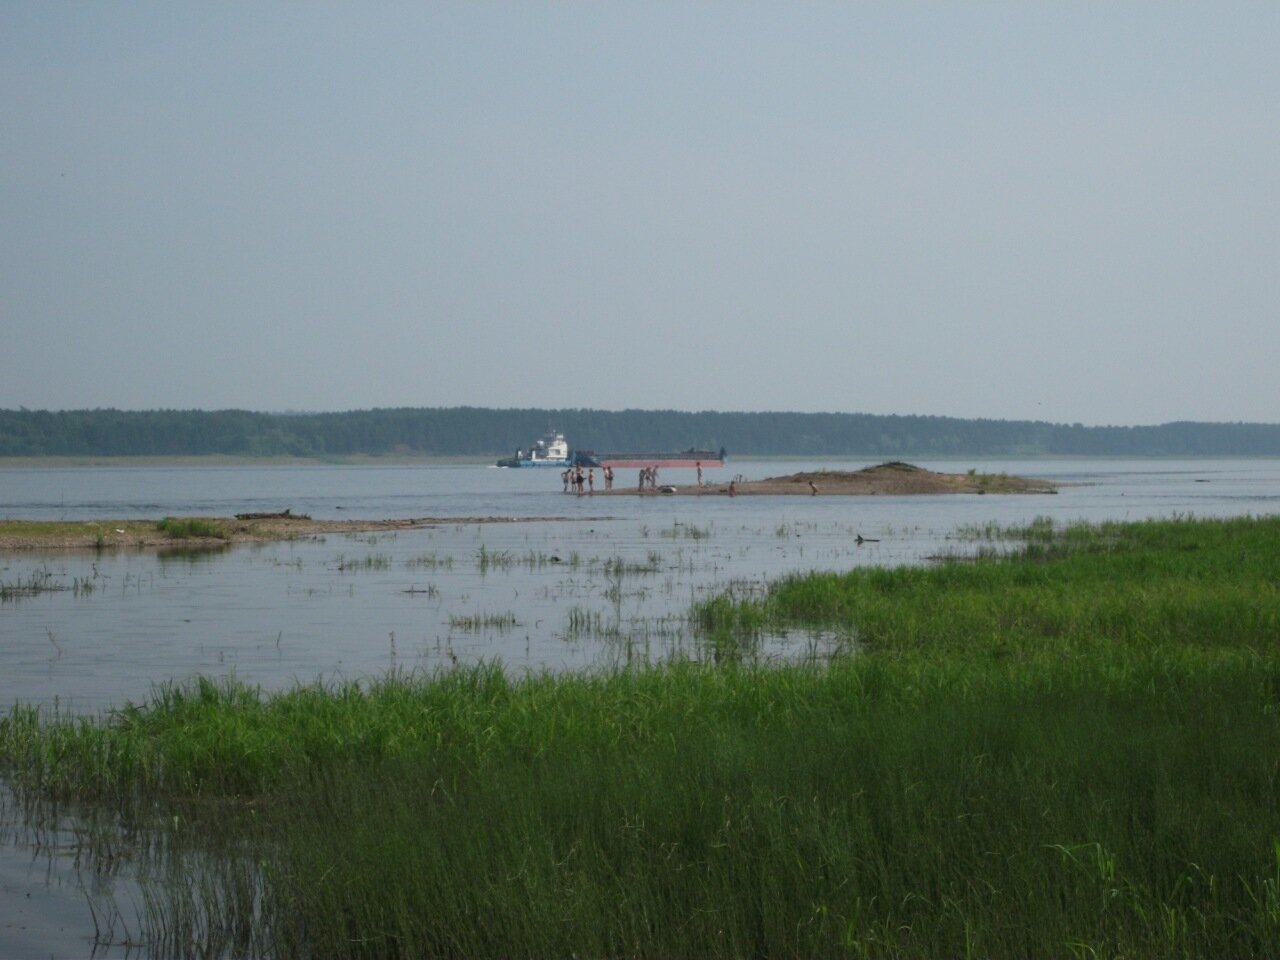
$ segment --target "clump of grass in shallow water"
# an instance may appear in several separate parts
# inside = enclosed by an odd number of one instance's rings
[[[670,528],[664,528],[659,531],[661,537],[676,539],[690,539],[697,540],[706,539],[711,536],[711,526],[701,527],[675,520]]]
[[[482,575],[487,573],[490,569],[506,572],[517,566],[531,569],[540,569],[549,565],[562,562],[558,556],[540,551],[530,550],[523,554],[518,555],[509,550],[499,551],[491,550],[482,543],[476,554],[477,568]]]
[[[662,558],[660,553],[650,550],[644,562],[633,561],[620,556],[608,557],[603,563],[602,570],[606,577],[621,577],[627,575],[656,573],[660,571]]]
[[[448,555],[442,557],[434,553],[425,553],[408,559],[403,563],[407,568],[414,569],[424,568],[433,570],[442,568],[447,570],[453,567],[453,557]]]
[[[383,554],[371,554],[358,558],[348,558],[344,555],[340,554],[336,562],[336,569],[340,572],[365,572],[377,570],[385,570],[389,568],[391,563],[390,556]]]
[[[456,616],[450,614],[449,623],[451,627],[463,630],[476,631],[484,629],[509,630],[517,626],[517,619],[515,614],[511,612],[497,614],[481,614]]]
[[[607,618],[601,611],[587,609],[581,606],[575,606],[567,613],[565,630],[563,634],[564,639],[574,641],[590,639],[601,640],[616,640],[622,638],[622,626],[617,618]]]
[[[0,582],[0,602],[10,602],[48,592],[64,591],[69,588],[54,578],[54,574],[46,566],[33,571],[25,578],[19,577],[16,581]]]
[[[491,551],[482,543],[476,555],[477,561],[477,567],[482,576],[486,574],[491,568],[504,571],[511,569],[516,561],[510,551]]]

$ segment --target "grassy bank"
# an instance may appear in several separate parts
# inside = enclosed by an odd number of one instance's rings
[[[152,937],[173,952],[195,952],[197,943],[237,953],[342,956],[527,956],[1206,957],[1275,955],[1280,948],[1280,521],[1242,520],[1026,530],[1032,545],[1019,555],[936,567],[789,578],[758,602],[713,601],[696,612],[718,649],[748,649],[755,631],[798,625],[848,633],[861,652],[826,666],[761,667],[727,658],[719,668],[691,663],[601,676],[511,678],[490,666],[426,678],[394,677],[373,688],[302,689],[270,697],[231,683],[196,682],[97,721],[62,719],[19,706],[0,725],[0,762],[28,803],[68,800],[118,816],[123,835],[100,825],[101,838],[131,836],[158,878],[147,923]]]

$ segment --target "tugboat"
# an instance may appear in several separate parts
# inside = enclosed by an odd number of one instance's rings
[[[572,465],[574,461],[565,437],[561,432],[549,431],[542,438],[536,441],[528,453],[517,449],[515,456],[498,460],[496,466],[501,467],[515,468],[520,467],[555,467],[564,468]]]

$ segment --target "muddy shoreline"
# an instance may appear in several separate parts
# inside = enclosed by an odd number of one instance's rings
[[[94,550],[191,548],[291,540],[330,535],[388,532],[462,524],[522,523],[600,520],[596,517],[539,516],[535,517],[470,516],[466,517],[429,517],[369,520],[316,520],[306,517],[255,519],[246,520],[220,517],[184,517],[179,519],[207,526],[217,532],[216,536],[203,535],[175,536],[164,529],[161,521],[149,520],[68,522],[64,521],[0,521],[0,552],[43,549]]]

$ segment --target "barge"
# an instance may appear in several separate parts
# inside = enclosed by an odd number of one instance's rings
[[[723,466],[725,454],[723,447],[719,451],[691,448],[680,452],[646,452],[638,453],[579,451],[574,454],[575,462],[585,467],[632,468],[636,469],[661,467],[690,468]]]

